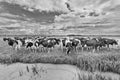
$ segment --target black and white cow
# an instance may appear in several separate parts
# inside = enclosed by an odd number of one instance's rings
[[[82,43],[80,41],[78,38],[71,38],[71,40],[68,36],[67,38],[62,39],[63,48],[64,47],[67,49],[66,54],[69,54],[71,50],[75,49],[76,52],[77,50],[77,46]]]
[[[13,49],[18,50],[21,48],[22,44],[23,43],[19,40],[17,40],[10,38],[3,38],[3,41],[7,41],[9,46],[13,47]]]

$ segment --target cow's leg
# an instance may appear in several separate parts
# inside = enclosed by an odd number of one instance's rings
[[[86,46],[86,50],[89,51],[91,48],[91,46]]]
[[[36,46],[35,44],[34,46],[36,54],[38,51],[38,45]]]
[[[12,49],[15,50],[15,48],[16,47],[12,46]],[[11,46],[10,45],[10,47],[11,47]]]
[[[54,49],[54,47],[51,47],[50,50],[53,51]]]
[[[31,45],[30,47],[30,51],[34,52],[33,51],[33,49]]]
[[[52,50],[52,48],[49,48],[49,54]]]
[[[85,48],[87,49],[85,50],[89,51],[91,47],[89,46]]]
[[[18,48],[18,47],[16,44],[15,49],[16,52]]]
[[[41,51],[44,52],[45,52],[46,48],[45,50],[45,47],[41,47]]]
[[[67,51],[67,47],[63,47],[63,52]]]
[[[37,47],[34,47],[35,54],[37,51]]]
[[[61,47],[61,51],[64,52],[64,47]]]
[[[101,46],[98,46],[97,50],[98,48],[98,52],[99,50],[100,52]]]
[[[19,45],[18,47],[19,51],[21,49],[21,45]]]
[[[39,52],[38,47],[36,45],[35,48],[36,52]]]
[[[66,49],[66,47],[63,46],[62,51],[63,53]]]
[[[20,50],[21,46],[18,44],[15,45],[15,48],[16,52],[18,50]]]
[[[37,50],[39,53],[40,51],[40,47],[38,45]]]
[[[41,49],[38,45],[38,52],[41,52]]]
[[[25,48],[28,52],[30,50],[28,48],[30,47],[27,45],[26,44]]]
[[[17,50],[20,50],[21,46],[19,45],[17,45]]]
[[[81,47],[82,53],[84,49],[84,45],[81,45]]]
[[[39,47],[40,52],[42,52],[43,51],[43,47]]]
[[[31,46],[30,45],[29,50],[33,52],[33,50]]]
[[[44,46],[44,51],[47,52],[49,51],[49,48],[45,47]]]
[[[95,53],[96,49],[95,45],[93,48],[93,53]]]
[[[67,54],[68,55],[70,51],[70,49],[67,49],[66,55]]]
[[[76,52],[77,51],[75,46],[74,45],[73,50]]]
[[[109,44],[107,44],[107,49],[110,50]]]
[[[35,46],[33,46],[33,47],[33,51],[35,54],[36,50]]]
[[[32,51],[32,47],[30,45],[28,48],[30,52]]]
[[[34,52],[34,47],[33,46],[31,47],[33,54]]]
[[[95,50],[98,51],[99,51],[99,46],[95,46]]]
[[[51,51],[51,48],[48,48],[47,54],[48,53],[52,52]]]
[[[61,45],[59,45],[58,49],[62,51],[63,50],[63,46]]]
[[[78,49],[76,45],[75,50],[77,53],[78,51]]]
[[[75,52],[78,53],[77,45],[75,48]]]
[[[63,45],[64,44],[60,43],[60,48],[63,52]]]
[[[41,47],[38,47],[38,51],[41,52]]]
[[[16,50],[16,46],[18,46],[13,44],[12,49],[15,50]]]
[[[93,53],[95,53],[95,51],[97,50],[93,49]]]
[[[98,51],[100,51],[100,46],[97,46],[96,49]]]
[[[80,46],[75,47],[77,48],[77,52],[78,51],[80,50]]]
[[[45,52],[45,47],[42,47],[42,52]]]
[[[41,51],[44,52],[45,52],[46,48],[45,50],[45,47],[41,47]]]
[[[29,47],[26,47],[26,50],[29,51]]]
[[[83,53],[84,48],[83,45],[81,48],[81,49]]]
[[[73,48],[71,47],[67,47],[67,53],[65,54],[69,55],[69,54]]]
[[[30,50],[29,47],[26,47],[26,50],[29,51]]]
[[[37,47],[33,46],[33,52],[36,53],[36,48]]]

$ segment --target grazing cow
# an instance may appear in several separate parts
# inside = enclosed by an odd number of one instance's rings
[[[21,41],[20,40],[16,40],[17,42],[17,44],[15,48],[16,50],[20,50],[23,45]]]
[[[54,38],[49,38],[46,40],[49,40],[53,42],[55,46],[56,45],[59,45],[60,41],[60,39]]]
[[[68,53],[73,49],[78,50],[76,48],[78,45],[80,41],[76,38],[77,39],[70,39],[68,36],[66,39],[65,37],[62,41],[63,47],[65,47],[67,49],[66,54],[70,54]]]
[[[81,47],[82,46],[81,43],[82,45],[81,38],[71,38],[71,40],[68,36],[66,39],[65,37],[62,41],[63,45],[64,48],[65,46],[67,50],[67,54],[69,54],[70,51],[74,49],[77,53],[78,51],[78,47]]]
[[[102,49],[101,48],[106,46],[105,42],[106,43],[104,40],[100,40],[97,42],[97,46],[99,49],[98,50]]]
[[[70,41],[71,40],[67,38],[65,41],[65,46],[67,49],[67,50],[66,54],[70,54],[69,53],[72,49],[72,42]]]
[[[47,39],[45,38],[47,37],[39,38],[41,37],[37,37],[34,42],[34,47],[35,45],[36,49],[40,49],[39,48],[41,49],[45,48],[42,46],[42,42]],[[40,44],[42,47],[40,48]]]
[[[91,39],[88,38],[79,38],[79,39],[81,42],[82,52],[83,50],[86,46],[86,41]]]
[[[118,45],[118,42],[116,40],[112,39],[106,39],[106,44],[109,49],[110,49],[109,46],[112,45],[113,46],[114,45]]]
[[[26,46],[26,48],[29,50],[33,50],[31,51],[36,52],[39,47],[38,43],[39,45],[39,43],[38,39],[34,40],[35,39],[27,39],[25,40]]]
[[[75,50],[76,51],[77,51],[77,47],[80,46],[81,46],[81,42],[79,38],[72,38],[74,39],[70,40],[72,42],[72,46]]]
[[[32,49],[34,45],[34,40],[30,39],[26,39],[25,41],[25,45],[27,49]]]
[[[105,42],[105,44],[108,46],[106,47],[110,49],[109,46],[112,45],[113,46],[114,45],[118,45],[118,42],[114,39],[102,38]]]
[[[116,40],[118,44],[117,48],[119,48],[120,46],[120,39],[118,39]]]
[[[22,46],[25,46],[25,40],[28,38],[24,37],[22,38],[18,37],[14,37],[15,40],[19,40],[20,42],[19,41],[20,45],[22,42]]]
[[[12,47],[14,47],[12,48],[16,50],[16,46],[18,43],[19,42],[15,40],[10,38],[3,38],[3,41],[8,41],[8,45]]]
[[[41,38],[40,40],[39,38],[37,42],[36,40],[36,43],[39,47],[41,45],[45,48],[49,49],[54,48],[55,45],[59,45],[60,41],[60,39],[52,38]]]
[[[35,46],[39,47],[40,46],[42,41],[44,41],[45,38],[37,38],[35,42]]]
[[[94,37],[93,39],[87,40],[86,43],[85,43],[88,48],[92,48],[91,47],[93,48],[93,52],[97,49],[98,45],[97,47],[97,41]]]
[[[45,40],[41,42],[41,45],[44,47],[49,49],[54,47],[54,43],[50,40]]]
[[[90,47],[91,48],[93,48],[93,52],[95,52],[98,48],[98,51],[101,47],[105,46],[105,42],[106,41],[95,38],[91,38],[93,39],[87,40],[86,39],[85,44],[89,50]]]
[[[27,42],[26,47],[26,48],[30,48],[35,44],[32,42]]]

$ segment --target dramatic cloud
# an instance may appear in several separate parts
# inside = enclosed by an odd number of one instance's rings
[[[120,1],[118,0],[71,0],[71,2],[70,3],[73,8],[77,10],[81,10],[80,9],[85,7],[90,8],[96,8],[103,9],[107,7],[111,8],[112,7],[117,7],[115,6],[120,5]]]
[[[38,10],[41,11],[59,11],[68,12],[68,10],[65,3],[67,1],[63,0],[2,0],[12,4],[17,4],[24,7],[24,9],[28,9],[30,11]]]
[[[11,27],[17,28],[16,30],[20,29],[20,31],[31,33],[35,33],[34,32],[39,34],[40,32],[43,33],[39,30],[48,30],[48,31],[53,30],[53,29],[57,31],[54,31],[60,33],[59,30],[60,30],[63,35],[66,30],[66,33],[69,32],[71,33],[71,29],[73,33],[78,32],[80,35],[80,31],[81,33],[85,33],[87,34],[88,32],[92,34],[100,32],[101,33],[110,33],[110,31],[112,35],[112,32],[117,33],[115,32],[120,33],[119,28],[120,19],[119,15],[120,15],[120,0],[0,0],[1,3],[0,8],[0,27],[1,27],[6,30],[6,29],[9,30],[9,28],[8,28],[9,26],[11,31]],[[114,26],[114,31],[112,31],[113,29]],[[53,31],[51,31],[52,34]],[[118,11],[119,11],[119,12],[115,12]],[[67,14],[62,14],[65,13]]]
[[[76,11],[80,10],[85,7],[88,8],[94,8],[102,10],[106,8],[111,9],[109,8],[114,8],[119,5],[120,5],[120,0],[0,0],[0,1],[4,1],[8,2],[12,4],[17,4],[24,7],[24,9],[26,9],[30,11],[38,10],[40,11],[44,11],[42,10],[47,11],[58,11],[69,12],[70,9],[68,8],[71,8],[71,10],[75,10]]]

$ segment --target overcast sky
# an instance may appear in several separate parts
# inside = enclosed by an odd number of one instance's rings
[[[84,34],[120,34],[120,25],[119,27],[120,19],[120,0],[0,0],[0,32],[13,32],[15,31],[20,33],[23,32],[22,34],[28,34],[33,33],[31,34],[38,33],[42,30],[49,30],[54,29],[54,32],[57,32],[57,34],[65,33],[65,34],[69,33]],[[100,14],[99,16],[95,17],[94,16],[81,18],[80,15],[85,12],[83,12],[83,9],[86,9],[87,13],[89,13],[92,11],[96,11],[96,13]],[[55,34],[51,32],[50,32],[48,34],[50,33]],[[105,13],[104,14],[104,15],[101,14]]]

